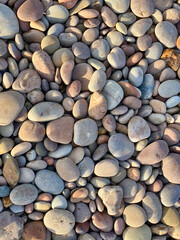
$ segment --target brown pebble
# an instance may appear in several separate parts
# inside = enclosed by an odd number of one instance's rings
[[[81,82],[78,80],[73,81],[70,85],[69,83],[68,87],[67,85],[66,92],[69,97],[75,98],[74,97],[78,96],[79,92],[80,94],[81,88]]]

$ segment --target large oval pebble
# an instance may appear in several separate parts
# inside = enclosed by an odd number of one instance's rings
[[[138,239],[145,240],[151,240],[152,234],[151,230],[148,225],[144,224],[143,226],[136,228],[131,227],[127,227],[123,233],[123,240],[140,240]]]
[[[179,92],[180,94],[180,81],[176,79],[177,80],[169,80],[165,81],[162,83],[160,85],[158,89],[158,92],[161,97],[165,98],[169,98],[178,94]]]
[[[66,21],[69,16],[69,12],[68,11],[64,6],[60,5],[54,5],[49,8],[48,9],[46,13],[46,16],[48,20],[51,24],[56,23],[64,23]]]
[[[64,184],[62,180],[58,175],[58,174],[49,170],[41,170],[36,173],[35,182],[35,183],[38,187],[40,189],[44,192],[47,192],[53,194],[59,194],[63,191],[64,187]]]
[[[11,191],[10,195],[10,199],[13,204],[20,205],[26,205],[32,203],[37,198],[38,194],[38,190],[34,185],[30,184],[23,184],[16,187]]]
[[[60,104],[53,102],[42,102],[33,106],[28,113],[28,117],[31,121],[40,122],[45,122],[54,120],[61,117],[64,113],[64,109],[63,108]]]
[[[64,235],[69,233],[73,228],[75,224],[75,219],[72,213],[66,210],[54,209],[49,211],[45,214],[43,221],[44,220],[45,227],[51,232],[60,235],[60,234]]]
[[[173,206],[179,199],[180,197],[180,185],[176,184],[174,184],[168,183],[170,184],[166,184],[161,191],[160,194],[161,201],[164,206],[169,207]]]
[[[152,0],[142,1],[144,0],[131,0],[131,9],[133,13],[137,16],[142,18],[149,17],[154,11],[154,1]]]

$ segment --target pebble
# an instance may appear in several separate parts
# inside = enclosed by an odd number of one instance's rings
[[[178,226],[180,222],[179,215],[178,211],[173,207],[163,207],[161,222],[167,225],[167,226],[171,226],[174,227]]]
[[[158,89],[158,92],[161,97],[165,98],[169,98],[176,95],[180,92],[180,83],[179,81],[174,79],[175,80],[168,80],[161,83]]]
[[[33,239],[37,239],[39,238],[43,240],[46,240],[46,229],[42,221],[37,221],[35,222],[30,222],[26,224],[25,223],[23,234],[22,232],[22,237],[24,240]]]
[[[95,165],[94,172],[94,174],[100,177],[112,177],[116,175],[118,173],[119,169],[119,165],[117,160],[105,159],[100,161]]]
[[[12,150],[10,149],[12,149],[14,145],[14,141],[12,139],[8,138],[1,138],[0,141],[0,154],[4,154],[10,151]]]
[[[48,54],[52,54],[57,50],[59,49],[60,45],[59,41],[57,37],[53,35],[48,35],[44,37],[41,42],[41,46],[42,50],[48,53]]]
[[[59,176],[65,181],[69,182],[73,182],[77,180],[79,178],[80,174],[78,167],[76,165],[70,158],[66,157],[66,158],[59,159],[56,163],[56,170]]]
[[[150,18],[145,18],[143,19],[137,20],[136,22],[132,24],[128,30],[129,33],[136,37],[140,37],[142,36],[148,31],[152,24],[152,19]]]
[[[131,198],[135,196],[137,192],[137,183],[135,181],[128,178],[126,178],[122,181],[121,181],[119,185],[122,187],[123,191],[123,197],[126,198]]]
[[[90,51],[88,46],[84,43],[80,42],[77,42],[72,45],[72,50],[75,56],[80,59],[86,59],[90,57]]]
[[[122,13],[126,12],[129,6],[130,2],[129,0],[125,1],[125,0],[118,1],[118,0],[109,1],[111,0],[105,0],[105,2],[114,12],[120,14],[118,13]]]
[[[124,220],[127,225],[133,227],[137,227],[135,228],[143,226],[144,224],[147,220],[147,216],[145,210],[143,208],[136,204],[132,204],[128,206],[124,209],[123,216]]]
[[[20,205],[26,205],[31,203],[34,202],[38,195],[38,190],[34,185],[30,184],[22,184],[18,186],[17,186],[11,191],[10,195],[10,199],[13,204]]]
[[[97,40],[96,40],[92,43],[90,48],[91,54],[96,60],[101,60],[99,61],[105,60],[110,51],[110,47],[108,42],[104,39],[99,39]]]
[[[2,237],[5,239],[9,239],[7,238],[14,239],[20,239],[23,231],[24,223],[23,225],[23,220],[19,217],[13,213],[12,213],[8,211],[5,211],[0,213],[0,227],[3,228],[4,228]],[[13,228],[13,232],[12,230]]]
[[[142,84],[143,80],[143,70],[139,67],[134,67],[130,69],[128,77],[130,83],[136,87],[138,87]]]
[[[120,48],[118,47],[114,47],[111,51],[107,56],[107,59],[110,65],[115,69],[122,69],[124,67],[126,63],[126,59],[124,51]]]
[[[27,167],[33,170],[34,171],[36,171],[44,169],[48,166],[47,165],[46,161],[42,160],[33,160],[35,161],[31,161],[26,164],[26,168]]]
[[[60,5],[55,5],[50,7],[49,7],[46,12],[46,17],[51,24],[58,23],[63,23],[67,20],[69,16],[69,12],[68,11],[64,6]]]
[[[19,166],[18,165],[16,159],[15,159],[10,155],[11,156],[7,156],[7,158],[3,168],[3,175],[8,183],[11,187],[15,187],[17,184],[19,180],[20,174]]]
[[[171,22],[167,21],[163,21],[159,23],[158,23],[155,28],[155,34],[158,39],[164,46],[168,48],[172,48],[176,46],[176,41],[178,37],[178,33],[176,28]]]
[[[50,232],[60,235],[60,234],[64,235],[69,233],[73,228],[75,224],[75,219],[72,213],[66,210],[58,209],[55,209],[48,211],[45,215],[43,220],[46,227]]]
[[[171,128],[166,128],[164,132],[163,140],[165,140],[169,146],[172,145],[173,145],[177,144],[180,140],[180,132],[179,134],[178,130]]]
[[[179,160],[179,154],[175,153],[170,153],[167,157],[163,158],[162,165],[162,171],[164,176],[170,183],[179,184],[180,182],[180,177],[178,173],[179,171],[180,166],[179,162],[178,158]]]
[[[109,27],[114,27],[118,21],[117,16],[111,9],[112,8],[106,7],[108,6],[103,6],[101,10],[101,16],[105,24]]]
[[[20,143],[14,147],[11,151],[11,155],[14,157],[16,157],[22,155],[30,150],[32,146],[32,144],[27,142],[24,142]]]
[[[154,2],[153,0],[149,0],[144,3],[142,0],[133,0],[132,2],[131,0],[131,4],[130,6],[133,13],[138,17],[143,18],[151,16],[151,15],[154,11]]]
[[[135,196],[130,198],[126,198],[125,201],[127,203],[137,203],[141,202],[144,197],[145,193],[145,188],[139,183],[137,183],[137,192]]]
[[[95,120],[99,120],[103,118],[105,115],[107,111],[107,102],[105,97],[101,94],[97,92],[95,92],[91,95],[90,99],[88,111],[89,116],[93,119]]]
[[[152,236],[152,234],[151,230],[148,225],[144,224],[143,226],[137,228],[131,227],[127,227],[123,233],[123,240],[129,240],[134,239],[134,240],[138,239],[145,240],[151,240]]]
[[[74,213],[75,219],[77,223],[83,223],[89,220],[91,216],[91,213],[88,207],[85,203],[80,202],[75,204],[75,209]]]
[[[71,144],[67,144],[65,145],[59,145],[55,151],[51,152],[48,153],[48,156],[54,158],[61,158],[66,156],[70,153],[72,149],[72,145]]]
[[[0,38],[5,39],[10,39],[14,38],[14,37],[19,31],[19,25],[18,20],[16,16],[12,10],[7,6],[4,4],[0,3],[0,20],[1,24],[0,29]],[[14,22],[13,23],[13,24],[10,23]]]
[[[106,75],[104,71],[100,69],[95,71],[94,72],[91,77],[90,81],[88,85],[88,89],[92,92],[96,92],[102,90],[106,83]]]
[[[97,125],[95,121],[89,118],[85,118],[81,120],[79,120],[77,121],[74,126],[74,143],[80,146],[87,146],[95,142],[96,138],[97,138],[98,132]]]
[[[112,230],[113,226],[113,221],[112,217],[108,215],[104,210],[104,212],[100,212],[96,211],[92,216],[92,221],[95,226],[99,229],[104,232],[110,232]]]
[[[102,93],[105,97],[107,101],[107,110],[111,110],[115,108],[121,101],[123,98],[124,94],[123,90],[120,85],[118,85],[115,81],[111,80],[107,80],[106,83],[106,84],[103,89]]]
[[[141,92],[141,99],[150,99],[152,97],[154,86],[154,77],[150,74],[146,74],[145,73],[143,82],[139,88]]]
[[[170,207],[174,205],[179,199],[180,193],[180,186],[176,184],[174,184],[168,183],[170,184],[166,184],[163,188],[160,193],[160,197],[162,204],[166,207]]]
[[[9,91],[7,92],[1,92],[0,95],[0,105],[3,106],[5,106],[0,109],[0,124],[1,126],[5,126],[13,122],[16,118],[22,109],[24,105],[25,100],[22,94],[14,91]]]
[[[66,198],[61,195],[56,195],[53,199],[51,205],[53,210],[54,209],[66,209],[67,207],[67,202]]]
[[[79,162],[78,167],[80,174],[81,177],[88,177],[93,173],[94,169],[94,162],[91,158],[87,157],[84,157],[82,161],[80,161],[80,164]]]
[[[7,186],[0,186],[0,197],[2,198],[8,196],[9,196],[10,192],[10,188]]]
[[[120,32],[116,31],[112,31],[108,33],[106,38],[111,48],[120,46],[123,42],[124,40],[123,36]]]
[[[111,154],[116,158],[121,161],[127,160],[128,159],[133,155],[134,151],[134,144],[130,141],[126,135],[119,133],[115,133],[117,134],[113,134],[109,139],[108,144],[108,148]]]
[[[102,188],[98,191],[99,198],[100,197],[102,200],[104,205],[106,206],[108,214],[111,215],[116,215],[118,212],[121,206],[121,204],[123,197],[123,189],[119,186],[106,186]]]
[[[151,133],[151,131],[147,122],[142,118],[138,116],[135,116],[131,118],[128,124],[128,135],[129,139],[133,142],[138,142],[149,137]]]
[[[146,192],[145,196],[142,201],[142,205],[145,210],[147,214],[148,221],[153,224],[155,224],[159,222],[161,218],[162,214],[162,206],[159,199],[156,195],[155,193],[150,192]]]
[[[49,122],[46,129],[46,133],[48,137],[51,141],[59,143],[66,144],[70,143],[72,141],[73,131],[74,121],[72,117],[70,116],[63,116],[56,120]]]

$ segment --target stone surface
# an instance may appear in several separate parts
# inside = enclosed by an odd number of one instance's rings
[[[3,175],[8,183],[11,187],[15,187],[18,182],[20,175],[19,167],[17,163],[16,159],[10,156],[9,156],[6,161],[3,168]]]
[[[46,229],[42,221],[33,221],[35,222],[31,222],[27,223],[24,227],[24,230],[22,234],[22,238],[25,240],[29,240],[32,239],[36,240],[40,239],[42,240],[46,240]]]
[[[94,174],[100,177],[112,177],[116,175],[118,173],[119,169],[119,164],[117,160],[105,159],[100,161],[95,165],[94,172]]]
[[[10,195],[10,199],[13,204],[20,205],[26,205],[31,203],[34,202],[38,195],[38,190],[34,185],[30,184],[22,184],[18,186],[17,186],[11,191]]]
[[[14,121],[22,109],[24,105],[25,100],[22,94],[14,91],[9,91],[7,92],[1,92],[0,95],[0,106],[1,104],[0,113],[0,125],[4,126],[9,124]]]
[[[48,9],[46,13],[46,16],[48,20],[51,24],[56,23],[64,23],[67,19],[69,17],[69,13],[65,7],[61,5],[55,5],[48,8]]]
[[[130,141],[126,135],[119,133],[115,133],[117,134],[114,134],[109,138],[108,145],[109,150],[114,157],[121,161],[127,160],[128,159],[133,155],[134,151],[134,144]]]
[[[149,17],[154,11],[154,2],[153,0],[149,0],[145,2],[142,0],[132,0],[131,3],[130,7],[131,7],[132,12],[137,16],[142,18]]]
[[[70,232],[73,228],[75,224],[75,219],[72,213],[66,210],[54,209],[49,211],[48,211],[45,215],[43,220],[46,227],[50,232],[60,235],[60,234],[64,235]]]
[[[160,84],[159,89],[158,87],[158,92],[161,97],[165,98],[169,98],[173,96],[178,94],[180,91],[180,81],[178,80],[167,80]]]
[[[163,188],[160,193],[160,197],[161,201],[164,206],[169,207],[173,206],[178,200],[180,196],[180,186],[178,184],[174,184],[168,183],[170,184],[166,184]]]
[[[14,38],[15,34],[19,32],[19,25],[18,20],[16,16],[12,10],[7,6],[4,4],[0,3],[0,20],[1,24],[0,29],[0,38],[5,39],[9,39]]]
[[[123,233],[123,240],[139,239],[144,240],[151,240],[152,234],[151,230],[148,225],[144,224],[143,226],[136,228],[131,227],[127,227]]]
[[[36,184],[38,188],[45,192],[47,192],[53,194],[59,194],[63,191],[64,187],[64,184],[62,180],[58,175],[58,174],[49,170],[41,170],[36,173],[35,181],[35,185]]]

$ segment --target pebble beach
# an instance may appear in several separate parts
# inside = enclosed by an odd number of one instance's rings
[[[0,240],[180,240],[180,0],[4,0],[0,0]]]

